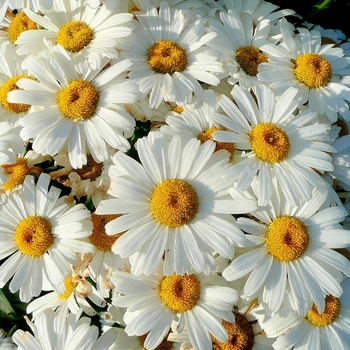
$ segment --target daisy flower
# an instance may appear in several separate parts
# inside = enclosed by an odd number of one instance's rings
[[[203,143],[208,140],[213,140],[213,132],[225,129],[222,126],[215,122],[211,118],[211,114],[220,112],[220,108],[215,97],[215,93],[211,90],[205,90],[202,101],[194,98],[190,104],[186,105],[187,108],[182,111],[179,107],[173,111],[168,113],[165,118],[166,125],[160,127],[159,131],[167,136],[172,137],[177,134],[180,134],[184,132],[191,132],[192,137],[199,139]],[[216,142],[216,147],[215,151],[222,149],[226,149],[230,154],[230,160],[234,159],[235,150],[232,143],[228,143]]]
[[[344,56],[344,52],[342,48],[333,46],[334,44],[322,44],[320,32],[315,30],[309,30],[305,28],[298,28],[299,33],[295,36],[286,20],[279,20],[281,32],[283,37],[283,43],[276,45],[266,44],[261,47],[262,51],[271,56],[268,62],[259,65],[259,72],[257,76],[259,80],[270,85],[278,95],[282,94],[285,90],[292,86],[298,89],[298,98],[300,98],[302,103],[307,103],[310,109],[320,114],[326,114],[331,122],[336,122],[338,113],[346,120],[350,120],[350,113],[348,105],[350,101],[350,88],[348,87],[350,78],[349,58]]]
[[[67,315],[69,311],[77,315],[81,310],[89,316],[93,316],[97,314],[94,305],[100,308],[106,307],[106,302],[103,297],[87,279],[89,276],[84,270],[89,262],[91,253],[81,256],[81,262],[75,266],[70,265],[71,273],[60,285],[62,292],[61,292],[53,285],[53,291],[46,293],[30,302],[27,306],[26,310],[27,314],[32,314],[32,319],[34,319],[47,309],[58,310]]]
[[[117,291],[122,294],[112,299],[112,304],[118,307],[126,308],[124,319],[126,326],[125,330],[128,335],[147,335],[144,342],[144,347],[148,349],[155,349],[168,333],[175,315],[179,316],[179,329],[186,327],[189,340],[195,349],[208,350],[212,349],[211,335],[223,342],[227,340],[227,333],[221,322],[225,321],[234,322],[234,317],[231,310],[238,297],[237,291],[225,285],[223,279],[215,275],[203,276],[198,274],[170,275],[154,274],[148,277],[142,276],[135,276],[127,272],[115,271],[111,277]],[[220,285],[216,283],[217,279],[221,281]]]
[[[0,349],[3,350],[16,350],[17,348],[17,347],[13,342],[11,337],[6,337],[6,332],[2,329],[0,327]]]
[[[79,318],[81,314],[70,314],[66,317],[62,317],[59,312],[54,312],[49,309],[36,318],[33,324],[27,317],[27,322],[33,333],[21,330],[17,330],[13,336],[13,340],[18,346],[18,350],[43,350],[52,349],[63,350],[68,349],[75,350],[108,350],[115,340],[117,335],[115,329],[108,330],[99,337],[99,331],[97,326],[91,325],[91,319],[88,317]]]
[[[176,102],[180,107],[189,102],[194,94],[201,97],[203,92],[200,82],[215,85],[219,84],[218,73],[224,73],[224,68],[218,60],[218,54],[206,45],[209,41],[216,37],[216,33],[205,33],[205,25],[207,21],[204,17],[198,18],[194,16],[186,20],[184,11],[170,8],[168,3],[162,1],[159,8],[153,8],[144,13],[137,14],[137,21],[133,33],[127,41],[121,53],[122,57],[129,58],[133,63],[129,72],[130,81],[138,83],[141,91],[145,95],[150,94],[149,101],[151,108],[157,108],[164,101]]]
[[[315,172],[333,171],[332,158],[327,152],[333,152],[334,148],[323,141],[328,140],[329,125],[317,123],[317,113],[307,110],[293,114],[298,106],[296,99],[297,89],[290,88],[277,100],[273,91],[264,85],[254,87],[255,101],[250,91],[235,85],[232,91],[232,95],[234,102],[223,94],[217,101],[227,115],[216,114],[211,117],[225,127],[228,131],[218,131],[213,133],[214,140],[224,142],[234,142],[236,150],[241,150],[244,159],[225,172],[224,179],[230,179],[237,182],[237,189],[242,192],[248,189],[255,176],[258,174],[259,186],[258,204],[263,206],[268,202],[274,189],[271,178],[277,176],[278,184],[290,204],[297,206],[311,198],[312,190],[316,187],[321,191],[326,191],[327,187],[321,176]]]
[[[262,63],[268,61],[268,56],[260,50],[260,45],[265,44],[270,30],[270,24],[269,20],[262,20],[255,26],[252,16],[247,13],[241,14],[235,9],[231,9],[226,13],[220,11],[220,21],[214,20],[209,20],[209,27],[211,31],[217,33],[217,37],[208,43],[213,49],[221,52],[220,58],[229,74],[228,82],[233,85],[237,83],[241,86],[246,88],[250,88],[259,82],[256,76],[258,72],[258,66]]]
[[[37,81],[22,78],[16,84],[24,90],[12,91],[8,93],[8,101],[15,103],[27,103],[33,105],[39,105],[46,108],[36,111],[32,111],[22,118],[21,123],[23,127],[20,134],[23,140],[33,139],[33,150],[39,153],[53,156],[67,146],[71,167],[80,168],[87,163],[87,152],[89,151],[96,162],[102,162],[110,157],[108,149],[110,147],[125,151],[129,149],[130,145],[126,137],[133,132],[135,121],[125,110],[121,104],[135,102],[138,98],[138,85],[125,81],[125,72],[130,66],[132,62],[125,60],[114,62],[108,68],[101,70],[89,70],[80,75],[75,69],[72,60],[59,45],[56,50],[38,57],[29,56],[23,63],[31,74]]]
[[[292,206],[286,201],[282,194],[275,186],[274,194],[268,204],[251,213],[252,219],[241,217],[237,219],[238,226],[246,233],[256,237],[257,245],[233,260],[231,264],[223,272],[223,277],[229,281],[233,281],[248,276],[243,289],[244,296],[248,298],[259,297],[272,312],[276,312],[281,308],[286,290],[290,290],[289,296],[292,306],[300,315],[304,315],[314,302],[320,311],[324,311],[326,294],[331,294],[339,298],[342,293],[341,283],[343,273],[350,277],[350,262],[344,257],[332,249],[349,247],[350,241],[350,234],[340,224],[349,213],[342,207],[327,207],[325,202],[329,194],[314,190],[311,200],[298,207]],[[257,182],[253,183],[251,194],[247,192],[243,195],[233,189],[230,194],[238,198],[244,197],[253,198],[258,194]]]
[[[291,311],[286,307],[279,313],[270,318],[266,318],[260,321],[261,325],[266,333],[268,337],[277,337],[277,339],[273,344],[273,348],[277,350],[293,349],[295,350],[310,349],[329,350],[327,349],[342,350],[346,350],[350,341],[350,305],[349,301],[350,285],[350,281],[347,277],[341,284],[344,292],[340,297],[336,297],[331,294],[326,295],[324,303],[325,305],[324,311],[320,311],[314,303],[303,318],[295,312]]]
[[[49,10],[42,8],[41,11],[44,15],[38,14],[28,9],[24,9],[26,16],[44,29],[36,30],[30,30],[22,33],[15,42],[17,47],[16,51],[18,55],[23,55],[28,56],[34,54],[38,54],[49,47],[53,47],[59,45],[63,47],[71,57],[79,73],[83,73],[87,66],[94,70],[103,68],[103,59],[107,57],[113,59],[119,56],[116,46],[119,38],[123,38],[130,35],[132,31],[131,26],[133,16],[129,13],[120,13],[121,1],[110,0],[104,1],[99,7],[91,6],[89,0],[71,0],[67,1],[63,0],[54,0],[53,7]]]
[[[113,198],[102,201],[96,210],[96,214],[125,214],[106,224],[107,235],[126,230],[113,251],[123,258],[132,256],[136,257],[132,265],[132,273],[149,275],[154,272],[163,256],[165,262],[164,267],[166,275],[175,272],[181,274],[194,271],[208,273],[215,269],[212,249],[229,259],[233,253],[233,244],[243,245],[247,242],[242,232],[236,227],[234,218],[229,214],[238,213],[247,213],[257,208],[256,201],[245,200],[236,202],[228,194],[228,188],[233,184],[228,180],[222,181],[222,173],[230,167],[227,151],[215,152],[215,142],[208,141],[201,145],[199,140],[193,138],[188,134],[176,135],[170,140],[158,132],[153,132],[137,141],[137,147],[140,163],[121,152],[117,152],[113,159],[115,165],[110,168],[111,183],[109,193]]]
[[[49,188],[50,177],[46,174],[41,174],[35,186],[33,176],[27,176],[23,185],[23,191],[11,193],[1,208],[0,215],[1,226],[0,231],[0,259],[4,261],[0,267],[0,289],[4,286],[12,276],[13,277],[8,287],[13,294],[19,290],[20,301],[28,302],[33,296],[38,296],[42,289],[43,277],[47,278],[52,285],[56,285],[65,279],[70,274],[69,263],[77,263],[78,259],[76,252],[91,252],[93,249],[92,245],[84,241],[91,233],[92,225],[89,212],[84,205],[78,205],[71,207],[65,203],[65,197],[59,198],[60,190],[54,187]]]

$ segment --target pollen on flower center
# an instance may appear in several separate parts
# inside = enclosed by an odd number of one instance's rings
[[[269,163],[275,163],[283,161],[288,155],[290,150],[290,146],[289,139],[288,135],[281,129],[272,123],[260,123],[253,127],[253,129],[248,133],[248,137],[251,147],[255,154],[256,158]]]
[[[64,88],[58,93],[57,98],[57,103],[59,108],[61,112],[65,117],[70,119],[76,122],[81,122],[91,117],[95,112],[99,98],[99,93],[97,89],[90,83],[86,81],[82,80],[72,80],[68,86]]]
[[[12,164],[3,164],[0,166],[4,169],[4,173],[9,176],[8,180],[4,183],[2,187],[5,191],[10,190],[11,190],[18,185],[23,184],[24,181],[26,176],[31,174],[32,168],[27,162],[24,158],[17,158],[16,163]]]
[[[180,72],[186,69],[187,63],[187,56],[185,50],[181,46],[174,42],[167,40],[161,40],[152,45],[148,50],[147,55],[147,60],[150,65],[155,72],[163,74],[167,73],[171,75],[175,72]]]
[[[59,296],[60,299],[64,299],[64,300],[68,299],[75,289],[78,283],[74,282],[73,281],[73,277],[74,276],[70,275],[65,279],[64,283],[65,287],[65,292]]]
[[[332,76],[332,68],[329,62],[321,56],[317,54],[313,53],[308,53],[306,54],[300,55],[297,59],[292,61],[294,64],[294,73],[297,80],[311,89],[323,87],[327,85],[330,81]]]
[[[233,143],[222,142],[213,140],[213,133],[217,131],[224,130],[222,127],[221,129],[214,127],[212,127],[207,129],[197,136],[197,140],[198,138],[202,144],[209,140],[211,140],[215,142],[216,146],[215,151],[217,151],[223,149],[227,150],[230,154],[230,160],[232,160],[234,155],[235,148]]]
[[[59,31],[56,39],[58,44],[62,45],[65,50],[75,53],[81,51],[84,47],[90,43],[94,35],[93,30],[89,27],[87,23],[79,21],[71,21],[73,22],[66,23]]]
[[[228,339],[224,344],[211,335],[212,341],[213,350],[250,350],[253,348],[255,336],[251,325],[245,316],[235,311],[235,323],[231,323],[224,320],[222,323],[228,334]]]
[[[104,251],[111,251],[112,246],[115,242],[124,232],[118,233],[119,234],[110,235],[106,234],[105,229],[105,225],[119,216],[120,215],[99,215],[92,213],[93,232],[89,237],[90,242],[98,249]]]
[[[312,308],[308,311],[306,315],[306,319],[314,325],[314,326],[321,327],[327,326],[335,321],[339,315],[341,304],[340,300],[332,295],[327,295],[325,299],[325,309],[323,313],[319,314],[319,313],[315,304],[313,304]]]
[[[20,75],[18,76],[12,77],[7,80],[1,85],[0,90],[0,101],[3,106],[7,111],[15,113],[20,113],[28,111],[30,107],[30,105],[18,103],[12,103],[8,102],[7,97],[8,93],[11,91],[18,90],[22,90],[16,84],[19,79],[24,78],[32,79],[32,78],[26,75]]]
[[[247,75],[252,76],[256,76],[258,73],[258,68],[259,64],[263,63],[268,61],[267,56],[254,46],[248,46],[246,47],[242,47],[237,50],[236,55],[236,59],[240,66]]]
[[[200,282],[197,277],[193,274],[178,275],[174,273],[174,274],[168,276],[164,276],[159,285],[159,294],[162,302],[174,312],[184,312],[192,309],[196,304],[200,297],[201,287]]]
[[[155,219],[163,225],[173,227],[179,227],[188,223],[196,216],[198,209],[198,199],[197,194],[193,187],[185,181],[178,179],[166,179],[155,187],[151,197],[151,212]]]
[[[267,250],[274,258],[280,261],[288,262],[293,261],[301,257],[306,250],[309,244],[309,236],[306,228],[302,222],[295,217],[287,216],[282,216],[273,220],[268,227],[265,237],[265,242]]]
[[[15,16],[11,21],[7,34],[10,41],[13,45],[22,32],[29,30],[34,30],[38,29],[38,27],[36,23],[32,20],[23,12],[16,14]]]
[[[89,153],[87,156],[87,164],[85,164],[82,168],[78,169],[74,169],[74,173],[75,172],[80,176],[81,180],[85,180],[90,179],[88,180],[93,181],[95,180],[101,175],[103,166],[103,163],[97,163]]]
[[[29,255],[33,257],[39,257],[43,255],[54,242],[54,237],[51,231],[51,223],[46,219],[40,216],[28,216],[20,221],[20,222],[16,228],[14,238],[18,248],[22,253]]]

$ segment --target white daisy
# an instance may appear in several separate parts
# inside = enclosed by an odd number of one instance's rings
[[[1,226],[0,231],[0,259],[4,260],[0,268],[0,287],[4,286],[11,277],[13,277],[9,285],[9,289],[13,293],[19,290],[20,299],[25,302],[29,301],[33,296],[38,296],[42,289],[43,277],[47,278],[51,284],[56,285],[65,279],[70,273],[68,262],[77,264],[78,258],[76,252],[91,252],[93,249],[92,245],[84,241],[91,233],[92,225],[89,212],[82,204],[71,207],[66,204],[64,197],[59,198],[60,190],[54,187],[48,189],[50,178],[47,174],[40,174],[36,187],[32,176],[27,176],[23,185],[23,191],[10,194],[1,208],[0,215]]]
[[[13,342],[11,337],[6,337],[7,333],[2,329],[0,327],[0,350],[16,350],[17,348],[17,347]]]
[[[290,87],[280,98],[276,99],[273,90],[263,85],[254,87],[255,101],[250,91],[235,85],[232,91],[233,101],[223,95],[217,101],[228,116],[217,114],[211,117],[229,131],[218,131],[212,134],[215,141],[235,143],[235,148],[242,151],[243,160],[226,171],[223,178],[237,181],[237,188],[240,192],[248,189],[255,176],[258,174],[259,184],[259,192],[258,201],[259,205],[265,205],[271,197],[273,190],[271,177],[276,176],[280,187],[291,205],[298,205],[311,198],[312,190],[316,187],[321,191],[326,191],[327,187],[323,179],[316,172],[333,171],[332,158],[327,152],[333,152],[335,148],[324,142],[329,139],[328,132],[330,128],[328,124],[317,123],[317,114],[309,110],[293,114],[299,105],[295,98],[298,90]]]
[[[198,96],[202,96],[203,92],[200,82],[216,86],[219,82],[218,73],[224,73],[224,69],[218,59],[219,54],[208,47],[207,43],[216,37],[216,33],[205,33],[206,19],[193,17],[185,21],[185,11],[170,8],[168,3],[161,2],[159,9],[153,8],[145,13],[137,14],[137,21],[133,33],[126,43],[120,55],[131,59],[133,64],[130,68],[129,76],[131,81],[139,84],[141,92],[146,95],[150,93],[149,103],[152,108],[157,108],[163,101],[170,101],[182,106],[191,100],[193,93]],[[190,20],[190,24],[185,22]]]
[[[223,275],[226,279],[231,281],[239,279],[243,276],[249,276],[245,283],[243,292],[245,296],[253,298],[259,296],[272,312],[278,311],[281,307],[284,300],[285,291],[290,289],[290,296],[292,307],[300,314],[304,316],[314,301],[320,311],[324,311],[324,298],[326,294],[332,294],[336,297],[340,297],[342,290],[340,283],[342,279],[342,273],[350,277],[350,262],[344,257],[332,249],[349,247],[350,241],[350,234],[340,224],[349,213],[342,207],[327,207],[326,201],[328,194],[314,190],[311,200],[298,207],[291,206],[285,199],[281,192],[275,187],[271,201],[265,206],[251,213],[253,219],[241,217],[237,219],[238,226],[250,236],[255,236],[258,244],[248,252],[241,255],[234,259],[230,266],[224,270]],[[255,192],[242,194],[232,188],[231,193],[236,198],[244,197],[254,198],[258,192],[256,181],[252,187]]]
[[[221,51],[220,60],[224,65],[229,74],[228,82],[232,85],[238,83],[243,87],[250,88],[259,82],[256,76],[258,72],[258,66],[263,62],[268,62],[268,56],[260,50],[260,45],[265,44],[270,31],[270,21],[266,19],[261,21],[256,26],[251,15],[247,13],[241,14],[235,9],[231,9],[226,13],[220,11],[220,21],[214,20],[209,20],[209,27],[211,31],[217,33],[217,37],[208,43],[214,50]]]
[[[89,0],[68,0],[70,1],[61,0],[53,1],[53,7],[49,10],[42,8],[41,12],[45,15],[37,14],[29,9],[24,10],[25,14],[33,21],[45,29],[35,30],[28,30],[22,33],[15,42],[17,46],[17,54],[28,56],[32,54],[37,54],[50,47],[57,45],[62,46],[70,55],[80,74],[86,69],[86,62],[89,67],[94,70],[103,68],[103,58],[115,59],[119,56],[116,46],[119,39],[130,35],[132,31],[131,26],[131,22],[133,18],[132,14],[120,12],[121,8],[121,1],[109,0],[105,1],[98,7],[90,6]]]
[[[210,334],[222,342],[226,341],[228,335],[222,324],[222,319],[234,323],[234,317],[231,310],[238,297],[237,291],[226,286],[222,278],[215,275],[204,276],[196,274],[170,275],[154,274],[148,277],[142,276],[135,276],[129,273],[119,271],[115,271],[111,277],[116,289],[121,295],[114,298],[111,302],[116,306],[126,308],[124,319],[126,326],[125,330],[128,335],[143,335],[147,333],[143,346],[148,349],[153,349],[157,347],[169,331],[173,320],[176,314],[179,318],[179,329],[186,327],[189,340],[195,349],[212,350],[212,343]],[[216,280],[221,280],[218,285]]]
[[[340,297],[336,297],[330,294],[326,295],[324,303],[325,307],[322,313],[314,303],[304,318],[295,312],[291,311],[286,307],[271,318],[267,318],[260,321],[261,325],[266,333],[268,337],[277,337],[277,339],[273,344],[273,348],[277,350],[288,349],[301,350],[308,349],[329,350],[327,349],[338,350],[347,350],[350,343],[350,305],[349,301],[350,285],[350,281],[347,277],[341,284],[344,292]]]
[[[160,127],[159,131],[165,135],[172,137],[177,134],[180,134],[184,132],[191,132],[192,137],[199,139],[203,143],[209,140],[213,140],[213,132],[225,129],[211,118],[212,114],[221,112],[220,108],[216,100],[214,92],[211,90],[206,90],[203,96],[203,100],[201,100],[194,98],[190,104],[186,105],[187,108],[180,112],[178,108],[167,114],[165,119],[166,125]],[[234,145],[231,143],[216,142],[216,147],[215,151],[222,149],[226,149],[230,154],[230,159],[233,161],[235,153]]]
[[[267,63],[263,63],[259,65],[259,72],[257,76],[259,80],[270,85],[278,95],[282,94],[285,90],[292,86],[298,89],[298,96],[303,104],[307,102],[310,109],[321,114],[326,114],[331,122],[337,121],[337,112],[348,121],[350,118],[350,112],[348,106],[348,102],[350,102],[350,87],[349,89],[350,78],[349,58],[344,56],[344,52],[342,48],[338,47],[334,47],[334,44],[326,44],[322,45],[320,32],[315,30],[308,30],[305,28],[298,28],[299,33],[295,36],[286,20],[280,20],[280,26],[283,37],[283,42],[277,45],[267,44],[261,47],[263,51],[272,56]]]
[[[69,311],[75,314],[78,314],[82,311],[89,316],[93,316],[97,314],[95,308],[104,308],[106,305],[106,301],[103,297],[89,281],[86,277],[90,276],[84,272],[84,270],[89,262],[91,254],[82,255],[80,263],[75,266],[70,265],[71,273],[60,285],[62,292],[60,292],[56,286],[53,286],[53,291],[48,292],[33,300],[28,304],[26,310],[27,314],[32,314],[32,319],[34,319],[47,309],[58,310],[67,315]]]
[[[222,173],[230,167],[227,151],[219,151],[214,153],[215,143],[210,140],[200,146],[200,141],[193,138],[188,134],[176,135],[170,141],[163,135],[158,132],[152,132],[148,136],[138,140],[137,147],[140,163],[121,152],[117,152],[113,159],[115,165],[110,168],[111,183],[109,194],[115,198],[102,201],[96,210],[96,214],[125,214],[105,225],[107,234],[123,231],[127,231],[119,239],[113,251],[124,258],[134,255],[135,259],[132,266],[132,273],[148,275],[155,271],[164,254],[164,267],[166,275],[175,272],[181,274],[194,271],[208,273],[215,269],[212,248],[229,259],[233,253],[232,243],[243,245],[246,241],[241,231],[237,229],[234,218],[230,214],[247,213],[257,208],[256,201],[246,200],[235,202],[228,194],[228,189],[233,183],[227,180],[222,181]]]
[[[29,331],[17,330],[13,336],[13,340],[18,346],[18,350],[46,350],[51,349],[64,350],[69,348],[71,350],[108,350],[115,340],[117,335],[115,329],[108,330],[99,337],[99,331],[97,326],[91,325],[91,319],[88,317],[83,317],[79,319],[80,315],[70,314],[66,317],[62,317],[60,313],[47,310],[35,319],[34,323],[30,322],[27,318],[27,322],[33,332],[33,336]]]
[[[127,60],[117,61],[106,69],[94,71],[89,70],[80,75],[75,69],[72,61],[61,47],[57,46],[50,54],[44,54],[39,57],[27,57],[24,64],[37,81],[22,78],[16,84],[24,90],[12,91],[8,93],[8,101],[15,103],[26,103],[43,106],[43,109],[29,113],[21,121],[22,129],[19,135],[25,140],[33,139],[33,148],[36,152],[53,156],[57,154],[68,143],[68,153],[72,167],[80,168],[87,163],[87,152],[89,151],[96,162],[101,162],[109,158],[108,146],[125,151],[130,147],[126,136],[133,132],[135,121],[125,110],[121,104],[135,102],[138,98],[138,85],[125,81],[126,70],[130,67],[131,63]]]

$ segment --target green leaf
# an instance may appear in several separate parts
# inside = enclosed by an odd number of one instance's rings
[[[9,302],[4,293],[0,290],[0,318],[3,318],[11,320],[17,320],[20,318],[16,313]]]

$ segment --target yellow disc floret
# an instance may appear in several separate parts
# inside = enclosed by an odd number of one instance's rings
[[[212,127],[205,130],[200,134],[196,137],[199,139],[201,143],[202,144],[209,140],[213,140],[213,133],[217,131],[224,130],[222,127],[221,129],[214,127]],[[219,150],[223,149],[227,150],[230,154],[230,160],[232,160],[234,155],[235,148],[233,143],[222,142],[218,141],[214,141],[216,145],[215,150],[215,152]]]
[[[185,312],[192,309],[196,304],[200,297],[201,287],[200,282],[197,277],[193,274],[178,275],[174,273],[174,274],[168,276],[164,276],[159,285],[159,294],[161,299],[164,304],[174,312]]]
[[[254,46],[249,46],[245,47],[242,47],[237,50],[236,55],[236,59],[240,66],[247,75],[252,76],[256,76],[258,72],[258,68],[259,64],[263,63],[268,61],[267,56]]]
[[[332,295],[327,295],[325,299],[325,309],[323,313],[319,314],[318,310],[315,304],[313,304],[312,308],[307,312],[306,317],[307,320],[317,327],[322,327],[327,326],[334,322],[338,318],[340,310],[341,304],[340,300]]]
[[[215,337],[211,336],[213,346],[213,350],[250,350],[253,348],[255,336],[251,325],[245,316],[235,311],[235,323],[231,323],[224,320],[222,323],[228,334],[228,338],[226,342],[223,343],[217,340]]]
[[[107,235],[105,231],[105,225],[119,216],[120,215],[99,215],[92,213],[93,232],[89,237],[90,242],[98,249],[104,251],[111,251],[112,246],[114,243],[124,232],[112,235]]]
[[[14,238],[18,248],[22,253],[29,255],[33,257],[39,257],[45,254],[45,253],[54,242],[54,237],[51,231],[51,225],[50,221],[40,216],[28,216],[20,221],[20,222],[16,228]]]
[[[288,135],[283,130],[272,123],[260,123],[253,127],[253,129],[248,133],[248,137],[251,147],[254,152],[256,157],[262,161],[270,163],[277,163],[282,161],[288,156],[290,149],[290,144]]]
[[[4,173],[9,176],[8,180],[2,185],[2,187],[5,191],[10,190],[11,190],[17,186],[23,184],[24,181],[26,176],[31,174],[32,172],[32,166],[30,166],[24,158],[17,158],[16,163],[12,164],[4,164],[0,166],[4,169]]]
[[[22,32],[29,30],[34,30],[38,29],[38,27],[36,23],[32,20],[23,12],[16,14],[15,16],[12,20],[7,32],[9,40],[13,45]]]
[[[80,51],[87,45],[90,43],[94,36],[93,30],[85,22],[77,21],[73,21],[65,24],[59,31],[56,40],[58,44],[62,45],[64,49],[71,52],[76,53]]]
[[[274,258],[280,261],[289,262],[293,261],[301,257],[306,250],[309,244],[309,237],[307,229],[303,223],[297,218],[290,216],[282,216],[273,220],[268,226],[265,238],[265,242],[267,250]]]
[[[196,215],[198,210],[198,200],[197,193],[191,185],[180,179],[166,179],[155,187],[151,197],[151,212],[155,219],[163,225],[173,227],[179,227],[188,223],[191,222]]]
[[[12,103],[8,102],[7,97],[8,93],[11,91],[18,90],[22,90],[16,84],[19,79],[24,78],[32,79],[32,78],[26,75],[20,75],[18,76],[12,77],[7,80],[1,85],[0,90],[0,101],[2,105],[7,111],[15,113],[22,113],[27,111],[30,107],[30,105],[19,103]]]
[[[311,89],[324,87],[330,82],[332,75],[332,68],[329,62],[321,56],[317,54],[313,53],[308,53],[299,56],[298,58],[292,61],[294,64],[294,73],[297,80]]]
[[[64,283],[65,287],[65,291],[63,294],[59,295],[59,298],[64,300],[68,299],[75,289],[78,283],[74,282],[73,281],[73,277],[74,276],[70,275],[65,279]]]
[[[174,42],[167,40],[161,40],[152,45],[148,50],[147,55],[147,60],[150,65],[155,72],[163,74],[167,73],[171,75],[175,72],[181,72],[186,69],[187,63],[187,56],[185,50],[181,46]]]
[[[57,98],[57,103],[59,108],[61,112],[65,117],[70,119],[76,122],[81,122],[91,117],[95,112],[99,98],[99,93],[97,89],[90,83],[86,81],[82,80],[72,80],[68,86],[64,88],[58,93]]]

